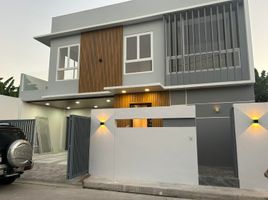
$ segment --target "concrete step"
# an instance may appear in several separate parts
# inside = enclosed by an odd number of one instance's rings
[[[238,179],[234,177],[222,177],[206,176],[199,176],[199,183],[200,185],[211,186],[228,187],[239,188],[239,179]]]
[[[131,193],[132,193],[161,196],[170,197],[190,199],[194,199],[209,200],[215,199],[220,200],[261,200],[268,199],[268,192],[255,191],[238,189],[234,188],[229,188],[206,186],[193,186],[173,184],[154,183],[134,182],[115,182],[110,180],[90,177],[83,181],[83,188],[93,189],[113,191]]]

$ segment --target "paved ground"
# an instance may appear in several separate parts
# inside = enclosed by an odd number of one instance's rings
[[[68,153],[64,152],[63,153],[51,154],[44,154],[38,155],[40,154],[35,154],[33,158],[34,162],[34,166],[32,170],[26,171],[21,177],[21,179],[26,180],[41,181],[59,183],[65,183],[66,181],[67,160],[67,154]]]
[[[52,185],[48,186],[42,185],[19,183],[15,183],[15,184],[7,186],[0,186],[0,199],[3,200],[37,200],[35,199],[42,200],[52,199],[61,200],[76,200],[74,199],[81,200],[177,200],[173,198],[168,198],[162,197],[139,195],[123,193],[112,192],[84,189],[79,188],[81,187],[69,186],[64,187],[59,185]]]

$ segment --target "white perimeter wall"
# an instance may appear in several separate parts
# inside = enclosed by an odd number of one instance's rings
[[[268,168],[268,103],[259,104],[255,103],[250,104],[238,104],[234,105],[235,119],[235,125],[237,146],[238,166],[240,185],[241,188],[250,189],[264,190],[268,191],[268,179],[264,177],[264,173]],[[253,119],[259,119],[260,123],[259,125],[253,125],[252,122]]]
[[[11,97],[0,95],[0,103],[1,107],[0,116],[0,120],[6,120],[13,119],[17,119],[19,115],[19,103],[21,101],[17,98]]]
[[[134,181],[155,182],[178,183],[183,184],[198,185],[198,167],[197,154],[196,131],[196,127],[148,128],[117,128],[115,125],[115,119],[153,118],[157,119],[168,118],[195,118],[195,106],[171,106],[173,107],[152,108],[148,108],[93,110],[91,114],[91,127],[90,150],[90,167],[89,172],[93,177],[104,178],[115,181]],[[104,121],[106,126],[100,127],[100,121]]]

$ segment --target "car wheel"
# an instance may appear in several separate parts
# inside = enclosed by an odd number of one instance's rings
[[[7,185],[11,184],[15,181],[17,177],[10,177],[6,178],[0,179],[0,185]]]

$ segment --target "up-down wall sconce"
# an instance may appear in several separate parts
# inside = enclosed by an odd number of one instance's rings
[[[258,125],[259,123],[259,119],[253,119],[252,123],[255,125]]]
[[[101,121],[100,124],[100,126],[104,126],[105,124],[105,122]]]

